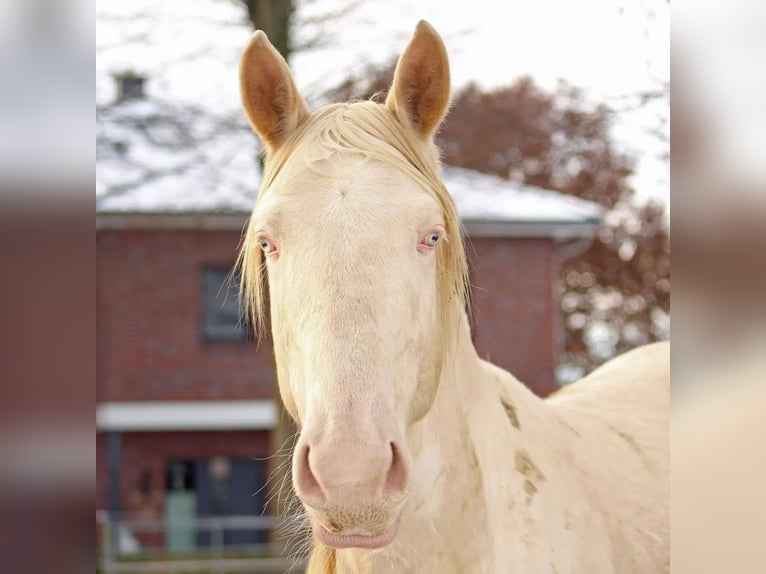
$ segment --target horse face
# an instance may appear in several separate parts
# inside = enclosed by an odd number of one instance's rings
[[[242,57],[241,76],[243,100],[248,117],[272,156],[282,154],[282,167],[260,199],[248,232],[249,244],[263,251],[268,273],[272,329],[280,389],[285,406],[301,428],[293,459],[293,484],[311,518],[316,537],[332,547],[382,547],[391,541],[410,486],[411,458],[406,438],[409,427],[429,410],[436,392],[443,356],[437,254],[447,240],[445,225],[454,228],[456,221],[446,222],[441,206],[416,175],[413,162],[393,148],[420,149],[412,154],[436,166],[431,138],[449,105],[449,75],[445,48],[435,31],[422,21],[399,62],[386,106],[367,102],[320,111],[311,119],[283,61],[261,33],[256,33]],[[358,129],[344,132],[344,122],[354,123]]]
[[[359,157],[335,157],[316,163],[285,181],[259,207],[256,216],[268,267],[273,338],[283,399],[289,411],[302,428],[293,463],[295,489],[314,518],[318,536],[332,545],[380,544],[391,531],[408,489],[410,456],[405,439],[407,428],[428,410],[436,390],[442,356],[437,297],[437,251],[446,239],[441,211],[435,201],[407,177],[377,162]]]

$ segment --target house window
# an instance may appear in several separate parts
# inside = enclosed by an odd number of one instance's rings
[[[202,274],[202,329],[203,339],[210,342],[225,341],[245,341],[250,339],[249,328],[245,319],[241,313],[238,294],[239,286],[238,278],[230,275],[230,269],[214,267],[205,267]]]

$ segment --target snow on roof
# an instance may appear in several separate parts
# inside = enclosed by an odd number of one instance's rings
[[[209,213],[250,211],[254,201],[260,174],[257,162],[257,141],[249,126],[239,117],[214,117],[202,110],[149,100],[139,100],[97,109],[96,213],[169,213],[188,212]]]
[[[191,213],[196,214],[249,213],[253,206],[260,178],[255,137],[241,118],[215,118],[197,110],[145,100],[98,109],[97,115],[96,214],[160,214]],[[578,224],[598,224],[602,209],[594,203],[556,192],[521,184],[478,172],[445,165],[442,172],[444,182],[454,199],[464,223],[573,225]]]
[[[522,184],[472,170],[445,165],[442,169],[442,177],[456,204],[461,217],[464,221],[503,222],[522,223],[526,222],[577,223],[599,223],[601,218],[601,208],[597,204],[575,197],[537,187]]]

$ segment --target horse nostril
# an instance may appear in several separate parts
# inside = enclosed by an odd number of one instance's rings
[[[322,487],[312,471],[310,461],[310,447],[306,444],[300,453],[300,457],[297,462],[295,479],[298,493],[304,498],[311,500],[313,504],[320,505],[324,503],[325,497]]]
[[[393,441],[390,445],[392,455],[390,468],[389,468],[384,487],[383,492],[384,499],[390,499],[402,494],[405,490],[407,483],[407,475],[405,463],[399,449]]]

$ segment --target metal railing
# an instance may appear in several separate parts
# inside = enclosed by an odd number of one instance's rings
[[[306,560],[281,556],[285,545],[265,542],[233,544],[226,540],[228,533],[240,532],[261,533],[264,539],[284,526],[291,519],[266,516],[232,516],[196,518],[192,520],[167,522],[161,519],[113,519],[105,510],[96,511],[96,521],[99,532],[100,544],[99,569],[102,574],[157,573],[213,573],[217,574],[236,573],[303,573]],[[167,549],[163,540],[172,533],[180,531],[198,533],[207,532],[204,545],[179,552]],[[153,541],[162,540],[163,544],[141,544],[140,539],[153,535]]]

